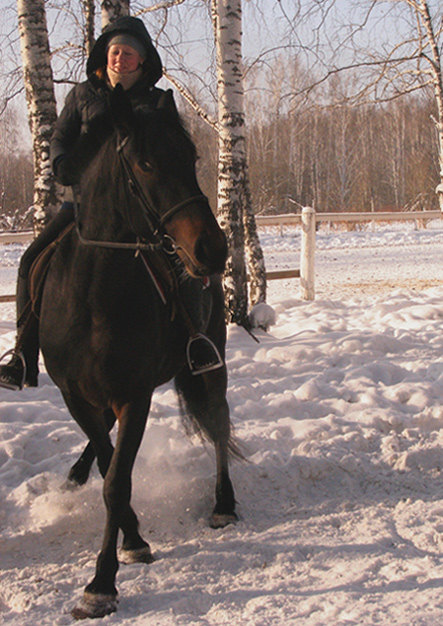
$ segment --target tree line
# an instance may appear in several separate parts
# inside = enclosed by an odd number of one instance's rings
[[[255,119],[249,128],[249,160],[253,205],[256,213],[284,213],[294,211],[295,207],[311,206],[320,212],[402,210],[414,207],[421,209],[438,209],[438,201],[435,190],[439,182],[439,162],[436,148],[435,125],[432,119],[435,104],[431,99],[406,96],[401,100],[397,100],[381,105],[376,104],[361,106],[344,105],[336,108],[319,108],[308,104],[294,112],[281,115],[274,113],[269,121]]]
[[[252,205],[255,214],[279,214],[297,211],[301,206],[312,206],[319,212],[427,209],[438,209],[438,199],[434,191],[439,181],[439,164],[435,144],[434,103],[431,97],[406,96],[383,105],[345,106],[334,108],[320,108],[307,104],[296,111],[283,114],[257,106],[257,101],[250,97],[246,109],[248,158]],[[33,194],[32,151],[17,151],[18,117],[4,115],[0,120],[0,213],[3,227],[31,226],[30,210]],[[216,205],[217,181],[217,139],[214,130],[203,122],[191,107],[182,108],[184,118],[197,145],[199,178],[212,206]]]

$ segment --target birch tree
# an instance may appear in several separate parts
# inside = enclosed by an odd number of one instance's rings
[[[82,0],[82,9],[84,17],[85,23],[84,47],[87,58],[89,56],[91,51],[94,44],[95,38],[95,0]]]
[[[437,145],[439,160],[439,174],[440,180],[436,190],[438,196],[440,208],[443,213],[443,86],[442,63],[443,35],[443,15],[441,2],[432,3],[427,0],[400,0],[396,3],[402,6],[403,16],[409,10],[411,18],[411,25],[415,32],[415,36],[400,42],[394,46],[382,66],[383,70],[382,74],[388,90],[393,86],[396,93],[408,93],[416,89],[430,86],[433,90],[435,99],[437,114],[435,121]],[[386,0],[377,0],[377,4],[386,4]],[[386,74],[389,80],[386,82]]]
[[[221,226],[227,235],[229,252],[228,261],[224,279],[226,304],[229,312],[229,321],[241,324],[247,324],[248,304],[248,295],[245,256],[245,242],[247,246],[251,280],[251,304],[265,300],[266,287],[263,257],[257,235],[254,216],[252,210],[247,166],[244,109],[244,99],[242,65],[242,23],[241,0],[212,0],[212,16],[216,42],[218,103],[218,143],[219,147],[218,170],[218,215]]]
[[[385,82],[387,92],[393,87],[396,93],[408,93],[414,90],[428,86],[432,88],[435,99],[437,114],[435,121],[437,145],[439,160],[439,174],[440,180],[436,190],[438,196],[440,208],[443,213],[443,86],[442,63],[443,37],[443,15],[441,2],[432,2],[428,0],[398,0],[396,4],[401,6],[402,15],[405,16],[409,10],[411,27],[416,33],[393,46],[390,53],[382,64],[381,78]],[[376,5],[387,4],[386,0],[376,0]]]
[[[129,15],[129,10],[130,0],[101,0],[101,17],[102,29],[109,23],[119,18],[120,17]]]
[[[417,26],[419,38],[419,53],[426,61],[428,65],[428,71],[434,91],[437,108],[436,128],[439,151],[440,177],[440,182],[436,190],[439,200],[440,209],[443,213],[443,87],[442,64],[441,60],[442,50],[443,16],[440,14],[440,21],[435,20],[435,29],[431,14],[429,3],[424,0],[419,0],[415,2],[408,0],[414,11],[417,16]]]
[[[298,97],[301,91],[312,94],[324,89],[328,80],[339,73],[347,71],[358,71],[358,85],[352,98],[353,102],[359,101],[386,102],[422,89],[432,88],[436,109],[435,125],[437,150],[439,159],[439,183],[436,189],[441,210],[443,211],[443,88],[442,65],[443,35],[443,6],[440,0],[356,0],[345,5],[335,0],[318,0],[314,3],[309,3],[311,16],[316,13],[319,26],[316,32],[333,32],[335,37],[328,37],[329,42],[338,42],[333,60],[333,50],[329,51],[327,64],[322,75],[315,74],[309,86],[295,93]]]
[[[29,121],[32,137],[34,172],[34,228],[37,233],[41,230],[58,206],[59,202],[56,186],[52,174],[49,155],[49,144],[56,117],[56,104],[54,92],[44,0],[18,0],[17,3],[22,62]]]

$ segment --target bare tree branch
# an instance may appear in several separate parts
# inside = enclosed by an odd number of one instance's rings
[[[217,121],[210,116],[205,110],[197,101],[190,91],[183,86],[180,82],[164,69],[163,71],[163,75],[177,90],[185,99],[203,120],[217,132],[219,129]]]

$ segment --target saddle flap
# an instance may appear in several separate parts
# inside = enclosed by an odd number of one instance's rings
[[[33,262],[30,269],[28,279],[28,285],[31,303],[32,305],[32,312],[38,317],[39,315],[44,284],[47,272],[48,272],[50,261],[54,252],[58,245],[64,238],[74,227],[74,223],[71,223],[61,232],[59,236],[40,252]]]

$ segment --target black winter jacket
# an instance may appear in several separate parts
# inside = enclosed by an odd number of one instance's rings
[[[54,173],[58,181],[64,185],[71,185],[74,181],[65,173],[58,175],[57,166],[63,157],[68,156],[70,151],[81,135],[87,133],[93,120],[106,115],[108,95],[111,88],[105,80],[98,77],[97,70],[103,69],[102,75],[105,75],[107,45],[109,38],[120,32],[127,32],[136,36],[144,43],[147,53],[146,59],[143,65],[144,72],[141,78],[126,92],[134,106],[141,105],[148,105],[155,108],[159,98],[164,91],[153,86],[162,75],[162,67],[160,58],[143,23],[140,19],[132,17],[123,17],[111,23],[97,40],[91,52],[87,65],[87,80],[75,86],[67,95],[63,109],[56,122],[50,145],[50,157]]]

